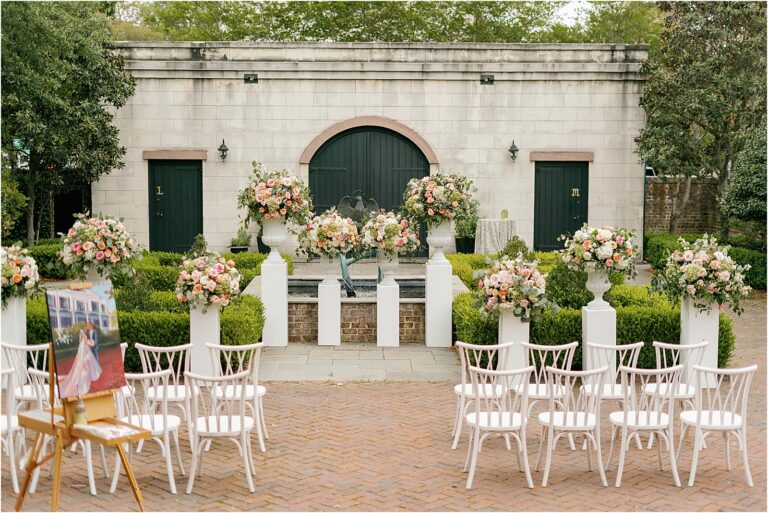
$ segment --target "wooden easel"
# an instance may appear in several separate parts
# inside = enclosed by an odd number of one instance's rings
[[[33,472],[49,460],[53,458],[53,473],[51,505],[51,511],[57,511],[61,484],[61,465],[63,452],[79,440],[87,440],[116,449],[124,468],[140,510],[144,512],[143,499],[123,446],[125,442],[150,438],[151,433],[139,427],[119,421],[116,417],[116,410],[113,394],[119,390],[100,392],[86,395],[81,398],[68,398],[62,399],[62,405],[43,410],[23,412],[18,414],[19,426],[37,432],[34,443],[29,451],[24,481],[15,505],[15,511],[21,511]],[[123,436],[107,436],[84,429],[74,423],[74,416],[75,403],[80,399],[85,403],[89,426],[107,428],[119,426],[131,430]],[[49,404],[54,405],[54,366],[53,341],[49,348]],[[55,437],[54,451],[39,460],[40,453],[44,445],[46,436]],[[89,288],[90,283],[73,284],[70,288]]]

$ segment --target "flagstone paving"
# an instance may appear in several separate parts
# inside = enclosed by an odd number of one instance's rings
[[[223,443],[215,444],[204,458],[203,473],[190,496],[184,493],[187,479],[176,472],[179,495],[170,495],[164,468],[156,444],[146,444],[142,453],[133,455],[133,465],[145,499],[146,510],[289,511],[341,510],[492,511],[631,510],[670,511],[766,511],[766,337],[765,294],[747,302],[746,314],[733,322],[738,341],[731,367],[757,363],[760,367],[751,391],[748,442],[754,489],[746,486],[739,452],[732,447],[733,471],[726,470],[722,440],[714,436],[700,459],[695,487],[675,488],[669,471],[659,471],[655,450],[630,450],[621,488],[600,486],[597,473],[588,471],[584,452],[571,452],[563,443],[557,450],[548,488],[541,488],[542,472],[534,472],[535,489],[527,489],[512,452],[506,450],[501,439],[489,439],[483,447],[473,489],[465,490],[466,474],[462,472],[467,442],[463,438],[457,450],[450,450],[454,406],[453,381],[427,382],[269,382],[265,405],[270,437],[265,455],[255,450],[256,492],[249,494],[235,446]],[[66,454],[60,511],[137,510],[126,480],[122,477],[116,494],[108,494],[109,483],[95,463],[99,496],[90,496],[81,454]],[[48,510],[50,502],[50,478],[44,472],[37,492],[28,498],[23,510]],[[2,511],[12,511],[14,501],[4,456],[2,467]],[[682,480],[687,479],[692,443],[690,435],[683,449],[680,465]],[[539,444],[537,428],[528,438],[528,453],[534,458]],[[185,466],[189,467],[188,437],[181,435]],[[605,451],[608,446],[608,429],[603,434]],[[615,471],[608,471],[609,483],[615,478]],[[381,362],[389,361],[385,350]]]

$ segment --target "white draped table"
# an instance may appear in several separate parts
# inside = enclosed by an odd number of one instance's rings
[[[516,234],[514,221],[510,219],[479,219],[477,225],[476,233],[475,250],[475,254],[489,254],[496,253],[504,249],[507,242]]]

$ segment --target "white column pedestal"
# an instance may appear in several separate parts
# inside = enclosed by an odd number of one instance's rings
[[[427,347],[451,347],[452,341],[452,268],[449,262],[441,252],[426,263],[426,294],[425,321],[426,343]]]
[[[203,313],[203,309],[202,305],[197,305],[197,307],[190,310],[190,341],[193,346],[190,352],[191,363],[190,364],[190,370],[194,373],[209,376],[218,375],[218,372],[214,373],[213,363],[211,357],[210,352],[206,344],[220,344],[220,321],[219,317],[220,307],[212,305],[208,307],[207,312]]]
[[[686,298],[681,301],[681,322],[680,345],[687,345],[696,344],[706,341],[709,345],[705,348],[701,363],[701,367],[718,368],[719,326],[719,309],[716,303],[711,304],[708,311],[700,312],[694,305],[692,300]],[[707,388],[712,388],[716,386],[713,378],[707,384]],[[687,365],[687,361],[682,362]]]
[[[616,346],[616,311],[612,307],[595,309],[585,305],[582,309],[582,368],[585,370],[590,370],[595,367],[588,361],[587,342],[597,344],[612,346]],[[615,362],[611,362],[611,375],[615,375]]]
[[[334,276],[327,276],[318,286],[318,345],[340,345],[341,341],[341,332],[340,328],[341,320],[341,305],[340,296],[341,292],[340,283]]]
[[[26,316],[26,297],[10,297],[7,301],[6,307],[2,309],[1,326],[2,342],[9,344],[23,346],[27,345]],[[0,351],[0,367],[4,369],[10,364],[6,362],[4,351]],[[19,386],[26,383],[15,383]]]
[[[498,343],[501,344],[511,342],[515,344],[507,351],[505,355],[500,355],[502,362],[500,366],[500,370],[515,370],[523,368],[527,365],[524,348],[521,343],[530,341],[530,322],[524,322],[510,311],[502,311],[500,315],[498,329]]]
[[[264,306],[265,316],[265,321],[262,335],[262,339],[266,346],[288,346],[288,313],[287,264],[276,250],[272,250],[267,259],[262,263],[261,272],[261,299]]]
[[[382,347],[395,347],[399,346],[399,323],[400,319],[399,310],[399,286],[391,277],[385,279],[377,285],[377,346]]]

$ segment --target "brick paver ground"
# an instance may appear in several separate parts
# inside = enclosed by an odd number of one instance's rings
[[[256,493],[249,494],[234,445],[215,444],[204,461],[204,470],[191,495],[183,494],[187,480],[177,472],[178,495],[170,495],[157,447],[150,444],[132,459],[148,510],[352,510],[359,511],[382,510],[539,510],[766,511],[766,339],[765,296],[748,302],[746,314],[734,323],[738,343],[732,367],[756,362],[761,366],[751,392],[748,443],[755,488],[745,486],[739,451],[733,450],[734,470],[726,471],[722,439],[713,437],[701,458],[694,488],[675,488],[670,473],[658,470],[655,451],[631,449],[621,489],[600,487],[598,474],[587,472],[585,453],[558,447],[549,487],[541,488],[541,472],[534,473],[535,489],[527,489],[512,452],[507,452],[499,439],[489,439],[483,447],[473,490],[465,490],[466,475],[461,471],[466,449],[465,439],[456,451],[450,449],[454,399],[450,382],[395,383],[389,382],[352,383],[348,384],[271,382],[265,406],[271,433],[266,454],[254,453],[257,470]],[[67,454],[60,509],[66,511],[136,510],[127,482],[122,478],[116,495],[108,494],[108,480],[97,470],[99,496],[89,496],[81,456]],[[27,499],[24,510],[46,510],[49,506],[50,480],[44,475],[37,493]],[[14,501],[4,457],[2,483],[2,510],[11,511]],[[691,447],[690,436],[681,459],[681,479],[687,479]],[[534,458],[538,443],[538,429],[529,438],[528,451]],[[184,436],[180,437],[187,462],[190,454]],[[615,477],[615,471],[608,471],[609,482]],[[607,446],[608,432],[604,432],[604,450]]]

